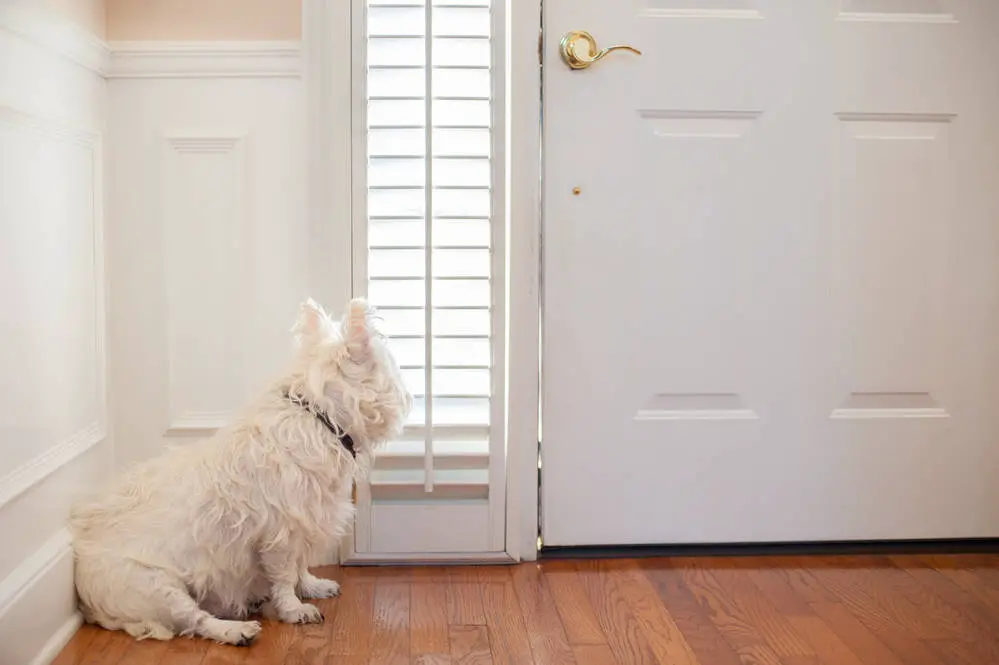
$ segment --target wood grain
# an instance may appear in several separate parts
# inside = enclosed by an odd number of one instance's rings
[[[79,665],[87,654],[88,649],[95,638],[102,630],[91,625],[83,625],[73,636],[63,649],[53,661],[52,665]]]
[[[298,626],[263,620],[263,631],[251,648],[237,648],[189,638],[136,642],[125,634],[84,625],[52,663],[58,665],[985,665],[999,662],[999,556],[918,556],[690,558],[586,561],[551,561],[507,567],[413,567],[329,568],[316,573],[342,582],[342,597],[316,601],[326,617],[324,624]]]
[[[546,581],[539,565],[516,566],[512,571],[514,586],[519,601],[525,624],[529,627],[528,635],[535,663],[549,663],[553,665],[572,665],[576,662],[566,637],[565,631]]]
[[[579,579],[585,594],[593,608],[598,622],[607,639],[612,654],[619,663],[627,663],[631,665],[643,665],[654,664],[658,662],[620,589],[612,583],[607,563],[594,561],[577,563]]]
[[[370,665],[411,665],[410,635],[411,616],[410,609],[410,584],[391,581],[384,583],[379,581],[376,586],[373,604],[374,615],[373,619],[374,629]]]
[[[411,593],[411,617],[410,634],[412,655],[417,656],[435,654],[446,655],[450,653],[447,594],[446,584],[419,581],[413,583]]]
[[[587,645],[606,645],[607,641],[581,584],[574,563],[565,561],[544,562],[542,567],[558,612],[563,623],[569,644],[574,646]]]
[[[331,655],[370,655],[373,633],[373,602],[377,578],[369,575],[365,569],[353,569],[341,575],[341,595],[336,601],[338,608],[331,627],[331,642],[327,651],[327,658]]]
[[[702,606],[682,580],[682,573],[665,560],[645,560],[640,563],[643,571],[657,592],[661,602],[670,613],[698,661],[703,665],[742,665],[739,656],[723,637],[717,626],[710,618],[706,607]]]
[[[80,665],[106,665],[110,663],[117,664],[125,654],[133,640],[126,634],[122,632],[99,631],[93,638],[80,661]]]
[[[479,573],[483,611],[488,632],[493,665],[518,665],[535,662],[532,653],[523,617],[510,573],[509,568],[480,568]]]
[[[449,571],[447,591],[447,599],[450,625],[485,625],[485,618],[483,610],[482,597],[477,571],[473,568],[454,568]]]
[[[140,641],[133,641],[121,658],[116,665],[144,665],[148,663],[160,663],[164,658],[170,647],[170,642],[147,639]]]
[[[493,665],[488,630],[485,626],[453,626],[450,630],[451,658],[452,665]]]
[[[617,588],[632,611],[648,643],[659,662],[663,665],[699,665],[698,661],[673,618],[660,601],[654,587],[634,562],[615,562],[616,565],[609,565],[612,582]]]

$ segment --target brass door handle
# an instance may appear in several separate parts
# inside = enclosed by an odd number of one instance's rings
[[[560,42],[560,51],[562,58],[569,67],[574,70],[586,69],[612,52],[618,50],[626,50],[641,56],[641,51],[626,45],[617,45],[598,50],[595,38],[586,31],[570,31],[565,34]],[[578,49],[581,42],[585,43],[585,52],[581,53]]]

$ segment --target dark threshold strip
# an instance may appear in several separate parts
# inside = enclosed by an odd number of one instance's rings
[[[666,545],[610,546],[542,547],[538,557],[546,559],[641,558],[691,556],[716,557],[765,556],[815,556],[883,554],[962,554],[999,553],[999,538],[977,539],[913,540],[885,541],[833,541],[823,542],[696,544]]]

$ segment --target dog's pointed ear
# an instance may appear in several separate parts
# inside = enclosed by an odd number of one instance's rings
[[[366,358],[370,352],[370,348],[372,333],[370,317],[372,310],[367,301],[361,298],[355,298],[349,304],[342,325],[342,334],[351,355],[358,358]]]
[[[308,348],[319,342],[325,335],[329,319],[322,307],[311,298],[300,304],[298,318],[293,331],[301,347]]]

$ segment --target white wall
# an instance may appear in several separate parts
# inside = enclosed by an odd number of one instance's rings
[[[106,287],[102,233],[104,200],[102,147],[106,123],[106,84],[101,74],[108,55],[102,44],[88,32],[42,10],[42,4],[7,1],[0,4],[0,336],[0,612],[0,663],[23,664],[46,661],[78,626],[71,581],[72,567],[65,517],[73,498],[102,484],[113,465],[106,392]]]

